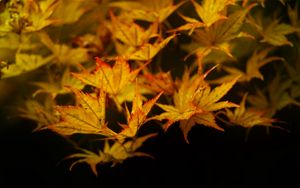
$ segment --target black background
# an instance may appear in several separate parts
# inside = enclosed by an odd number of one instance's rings
[[[68,168],[72,161],[59,162],[65,157],[75,152],[71,145],[58,135],[49,131],[31,133],[33,122],[17,119],[3,119],[4,125],[1,130],[0,187],[18,187],[22,186],[55,187],[114,187],[118,186],[127,187],[160,187],[164,186],[171,187],[177,186],[192,187],[256,187],[260,186],[269,187],[299,187],[300,153],[299,137],[300,127],[298,122],[300,113],[297,107],[288,107],[278,113],[277,117],[286,122],[283,126],[292,132],[289,132],[271,128],[270,135],[266,134],[265,128],[257,127],[250,132],[249,139],[245,142],[245,129],[238,127],[231,128],[227,127],[225,132],[220,132],[201,126],[194,127],[189,135],[190,144],[185,143],[181,132],[177,125],[172,126],[165,134],[157,127],[153,126],[152,131],[158,131],[160,135],[147,141],[140,150],[153,155],[156,159],[144,158],[131,158],[112,168],[108,165],[98,165],[99,177],[95,176],[87,165],[83,164],[75,166],[71,172]]]

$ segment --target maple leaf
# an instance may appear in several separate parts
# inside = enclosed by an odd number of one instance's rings
[[[79,64],[88,60],[89,58],[87,49],[79,47],[75,48],[73,48],[65,44],[62,44],[54,43],[50,37],[46,32],[39,32],[38,35],[39,36],[42,43],[51,51],[55,61],[64,64],[79,65]]]
[[[42,1],[28,0],[30,1],[25,1],[21,3],[16,1],[9,2],[7,7],[6,7],[4,16],[6,17],[3,26],[1,23],[0,31],[5,33],[12,32],[20,34],[22,32],[34,32],[39,31],[50,25],[55,23],[57,20],[53,18],[52,19],[53,11],[57,8],[58,2],[57,0],[48,0]],[[2,19],[1,22],[2,24]]]
[[[55,101],[50,97],[46,97],[44,101],[40,102],[34,99],[26,100],[23,107],[17,108],[18,114],[20,117],[33,120],[37,123],[37,127],[32,131],[37,131],[42,129],[46,127],[47,125],[52,124],[59,122],[59,121],[58,117],[54,115],[54,111]]]
[[[237,107],[237,105],[233,103],[226,101],[217,102],[233,87],[234,83],[235,84],[239,77],[236,77],[236,78],[228,82],[224,82],[224,83],[212,89],[209,86],[201,89],[197,91],[194,101],[196,105],[200,107],[206,111],[214,111],[219,110],[223,108],[232,107]]]
[[[41,93],[49,93],[54,99],[57,95],[61,94],[65,94],[71,92],[70,89],[69,89],[64,86],[68,86],[80,90],[84,88],[84,84],[82,82],[75,78],[71,76],[69,69],[66,69],[63,73],[63,75],[58,78],[57,79],[57,75],[51,74],[49,74],[49,80],[46,82],[34,82],[32,83],[40,88],[34,92],[33,96],[35,96]]]
[[[157,22],[161,23],[178,8],[187,1],[183,1],[175,5],[173,4],[173,0],[150,0],[152,1],[145,0],[141,0],[139,1],[132,1],[114,2],[110,4],[110,6],[115,7],[121,8],[124,12],[121,17],[124,17],[137,20],[142,20],[150,22]]]
[[[209,54],[213,49],[222,51],[230,57],[232,57],[231,51],[230,47],[231,47],[230,43],[233,39],[241,37],[249,37],[249,35],[241,32],[241,28],[243,25],[246,16],[250,9],[256,5],[253,4],[242,10],[238,10],[228,16],[228,18],[224,20],[220,20],[213,24],[209,27],[202,29],[195,30],[194,34],[192,36],[195,42],[198,46],[194,49],[192,51],[190,55],[195,53],[199,56],[203,58]]]
[[[299,3],[296,3],[294,7],[291,7],[289,4],[288,9],[288,15],[290,20],[293,27],[298,28],[300,27],[299,13],[298,10]],[[299,28],[297,32],[298,32],[299,35]]]
[[[75,0],[77,1],[69,0],[64,0],[62,1],[56,1],[58,2],[58,6],[56,8],[53,12],[52,17],[53,18],[56,20],[57,20],[54,25],[59,26],[63,24],[70,24],[75,22],[79,20],[82,15],[90,8],[84,4],[86,2],[83,0]],[[90,1],[89,3],[92,5],[92,4]]]
[[[277,46],[286,45],[292,45],[290,46],[294,45],[290,42],[288,40],[285,36],[286,35],[292,33],[296,31],[295,28],[287,24],[282,24],[284,23],[279,24],[279,21],[274,21],[263,30],[262,35],[264,37],[262,41],[260,42],[267,42],[273,45]]]
[[[296,29],[292,26],[288,24],[284,23],[281,23],[279,19],[274,19],[270,21],[267,19],[261,14],[257,14],[257,18],[256,19],[252,18],[248,20],[249,22],[263,39],[262,38],[261,42],[265,42],[275,46],[279,46],[288,45],[293,46],[293,44],[287,39],[286,35],[296,32]]]
[[[276,61],[283,61],[284,59],[280,57],[274,56],[267,57],[268,55],[274,48],[268,48],[258,51],[257,49],[247,61],[246,64],[246,68],[245,72],[244,72],[237,68],[233,67],[223,66],[222,69],[224,69],[230,75],[227,75],[213,81],[213,83],[223,83],[224,81],[228,81],[238,76],[240,76],[238,82],[248,82],[254,78],[257,78],[263,80],[264,78],[262,74],[260,73],[259,69],[265,65],[271,62]]]
[[[246,102],[247,94],[245,94],[240,104],[240,107],[236,108],[233,112],[228,109],[225,109],[225,113],[224,113],[228,118],[231,123],[235,125],[239,125],[244,127],[247,128],[251,128],[254,126],[260,125],[263,126],[272,126],[272,123],[276,121],[275,120],[264,116],[265,112],[263,111],[252,109],[247,109],[246,106]]]
[[[142,98],[137,86],[136,89],[134,100],[133,99],[131,114],[126,107],[127,115],[127,125],[120,124],[123,128],[123,130],[118,134],[122,137],[134,137],[139,129],[147,120],[147,116],[151,109],[162,94],[162,92],[153,98],[149,100],[145,103],[143,105]]]
[[[219,101],[231,88],[235,83],[237,79],[232,80],[231,82],[225,83],[211,90],[211,88],[204,80],[207,74],[199,75],[189,78],[189,74],[186,70],[179,87],[178,91],[174,93],[173,102],[174,100],[174,106],[172,105],[156,104],[165,111],[161,114],[151,118],[159,120],[167,119],[168,121],[164,126],[165,130],[169,128],[174,122],[180,121],[180,127],[184,135],[185,140],[188,142],[187,135],[190,130],[196,123],[215,128],[219,130],[224,130],[216,124],[213,112],[225,108],[234,107],[238,106],[236,104],[226,101]]]
[[[106,136],[114,136],[115,132],[108,128],[105,121],[105,105],[106,95],[104,91],[100,90],[101,91],[94,96],[90,94],[82,93],[84,92],[71,88],[70,88],[75,94],[79,105],[75,106],[56,106],[55,109],[58,113],[60,118],[59,122],[48,126],[48,128],[63,135],[71,135],[76,133],[89,134],[98,134]]]
[[[91,168],[93,172],[97,177],[98,173],[96,168],[97,164],[113,163],[113,165],[116,165],[117,163],[121,163],[128,158],[138,156],[146,156],[151,157],[151,156],[145,153],[135,151],[141,147],[144,142],[150,138],[156,135],[157,134],[150,134],[145,136],[139,137],[133,140],[122,143],[118,141],[114,142],[114,143],[111,147],[108,142],[109,141],[106,141],[102,152],[100,149],[97,154],[88,150],[83,149],[79,149],[84,152],[83,153],[79,153],[73,154],[64,159],[80,158],[76,161],[71,164],[70,169],[71,171],[75,165],[81,163],[87,163]]]
[[[284,62],[284,64],[288,74],[288,79],[286,79],[286,82],[290,83],[289,88],[290,92],[290,96],[294,99],[294,102],[293,103],[299,106],[300,106],[300,103],[295,100],[300,97],[300,62],[300,58],[298,57],[297,61],[295,61],[294,65],[291,65],[286,62]]]
[[[264,8],[265,8],[265,4],[267,0],[256,0],[259,4],[260,2],[260,5]],[[285,5],[285,1],[283,0],[277,0],[280,2],[284,5]],[[249,0],[245,0],[247,1]]]
[[[143,67],[137,69],[132,71],[129,66],[126,60],[120,57],[118,57],[115,62],[115,63],[112,67],[97,57],[96,60],[97,65],[95,70],[91,73],[87,72],[79,73],[73,73],[73,75],[84,83],[93,86],[97,88],[102,89],[106,92],[111,95],[117,104],[121,104],[123,101],[119,101],[117,96],[123,96],[125,91],[126,93],[127,91],[126,89],[130,84],[136,77],[139,72]],[[119,98],[120,100],[124,98]]]
[[[222,14],[222,11],[229,5],[234,5],[236,0],[204,0],[201,5],[192,0],[192,2],[198,15],[206,26],[208,27],[219,20],[228,18],[225,16],[227,15]]]
[[[7,7],[5,11],[7,11],[4,15],[8,17],[4,20],[4,25],[0,27],[0,31],[5,33],[12,32],[20,34],[22,32],[34,32],[39,31],[57,22],[57,20],[52,17],[53,13],[56,9],[58,4],[58,0],[49,0],[41,1],[29,0],[21,3],[16,1],[9,2]]]
[[[30,20],[28,25],[25,29],[30,32],[40,30],[58,21],[52,17],[53,13],[56,9],[58,5],[58,1],[56,0],[48,0],[46,1],[26,1],[24,5],[24,11],[22,16],[27,17],[28,20]]]
[[[173,96],[174,107],[173,105],[157,104],[160,108],[164,110],[165,112],[151,118],[159,120],[167,119],[169,121],[163,126],[166,131],[169,127],[171,125],[175,122],[182,120],[188,119],[193,115],[198,112],[202,112],[202,109],[198,109],[193,103],[194,96],[198,88],[207,86],[207,84],[203,79],[201,76],[197,77],[198,75],[190,78],[190,74],[188,70],[186,70],[182,78],[178,91],[175,91],[175,92]]]
[[[114,15],[111,11],[110,13],[110,17],[112,21],[111,29],[114,37],[116,41],[115,42],[121,41],[124,44],[130,47],[135,47],[133,48],[139,47],[145,43],[146,43],[150,40],[149,39],[156,35],[157,35],[158,24],[155,23],[150,25],[148,29],[146,30],[132,21],[127,22],[129,21],[128,20],[121,22],[118,17],[114,16]]]
[[[226,12],[226,7],[229,5],[234,5],[236,0],[204,0],[201,5],[196,2],[197,1],[192,0],[192,2],[196,11],[198,15],[201,19],[202,21],[197,20],[197,19],[186,16],[183,15],[179,13],[179,16],[187,23],[178,27],[178,28],[171,30],[170,31],[170,32],[175,31],[179,31],[190,30],[188,34],[191,35],[194,31],[195,29],[203,27],[209,27],[213,24],[220,20],[227,19]]]
[[[219,101],[233,86],[236,82],[238,78],[238,77],[228,82],[224,82],[222,85],[218,86],[212,90],[208,87],[201,89],[197,92],[194,100],[195,106],[196,104],[198,108],[203,109],[203,112],[194,114],[190,119],[183,121],[180,122],[180,127],[184,135],[185,140],[189,143],[188,140],[188,134],[192,127],[196,125],[196,124],[200,124],[206,126],[222,131],[224,131],[223,128],[219,127],[216,122],[215,120],[215,116],[213,112],[221,109],[234,107],[238,107],[238,105],[228,101],[223,101],[219,102]]]
[[[300,106],[300,102],[296,100],[300,95],[299,88],[299,79],[300,81],[299,73],[295,72],[296,68],[293,68],[293,72],[296,73],[295,75],[290,78],[286,79],[287,78],[282,78],[282,73],[277,73],[273,79],[265,88],[257,90],[255,94],[253,95],[249,95],[247,99],[250,104],[256,108],[265,111],[266,116],[271,117],[279,110],[280,110],[287,106],[292,104],[295,105]]]
[[[20,41],[18,35],[14,33],[9,33],[2,35],[0,31],[0,48],[3,49],[8,49],[17,50],[20,46],[21,45],[22,47],[22,43],[26,42],[24,41],[28,42],[28,40],[24,40]],[[2,58],[3,61],[4,56],[5,55],[1,54]],[[11,44],[9,45],[6,44]]]
[[[170,73],[171,72],[160,72],[156,74],[153,74],[149,72],[143,74],[143,80],[142,85],[155,93],[157,93],[162,91],[165,93],[163,94],[173,95],[175,91],[176,88],[175,83]]]
[[[262,74],[260,73],[259,69],[265,65],[271,62],[276,61],[283,61],[284,59],[280,57],[274,56],[267,57],[269,53],[274,49],[272,48],[267,48],[257,52],[256,50],[253,54],[249,59],[247,62],[246,67],[246,80],[248,81],[252,79],[253,78],[258,78],[262,80],[264,79]]]
[[[147,61],[150,60],[162,49],[177,35],[174,34],[166,38],[161,41],[157,39],[153,44],[149,43],[144,44],[137,49],[137,50],[132,53],[128,54],[125,54],[125,58],[126,57],[131,60]]]
[[[163,47],[167,45],[169,41],[175,37],[175,35],[170,36],[163,40],[157,32],[158,28],[158,24],[156,23],[151,24],[146,30],[140,26],[136,24],[133,20],[127,21],[129,20],[121,20],[115,16],[110,11],[110,15],[112,22],[111,28],[114,38],[114,42],[118,53],[130,60],[134,60],[147,61],[152,59]],[[149,40],[156,38],[154,42],[150,44]]]
[[[15,64],[8,65],[7,67],[4,67],[1,69],[2,75],[3,73],[2,78],[13,77],[27,72],[32,71],[50,62],[53,58],[54,57],[50,55],[46,57],[40,56],[42,55],[32,54],[20,53],[16,53],[15,58]]]
[[[186,24],[182,25],[177,28],[173,29],[172,29],[168,32],[174,32],[181,31],[190,30],[188,34],[189,35],[191,35],[197,27],[198,28],[203,27],[206,25],[203,22],[199,21],[196,19],[186,16],[185,16],[182,14],[178,13],[181,18],[186,22],[187,22]]]

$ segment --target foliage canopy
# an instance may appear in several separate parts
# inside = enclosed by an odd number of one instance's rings
[[[102,142],[96,152],[86,149],[80,149],[81,153],[72,154],[65,159],[78,159],[72,165],[83,163],[89,164],[94,174],[98,175],[97,164],[117,164],[130,157],[139,156],[151,156],[138,150],[145,141],[153,137],[156,133],[144,133],[140,128],[146,126],[161,125],[166,132],[169,127],[179,125],[186,142],[189,143],[188,134],[195,125],[202,125],[217,131],[226,131],[227,126],[241,126],[249,129],[254,126],[279,127],[274,117],[278,111],[289,105],[300,105],[300,62],[299,51],[300,24],[298,12],[299,5],[293,1],[249,0],[187,0],[183,1],[163,0],[89,0],[12,0],[0,2],[0,40],[1,100],[5,100],[5,90],[17,81],[28,88],[18,91],[16,112],[19,116],[33,120],[37,125],[35,131],[49,129],[71,139],[74,134],[85,136],[97,135]],[[18,100],[26,96],[27,100]],[[270,11],[275,6],[277,11]]]

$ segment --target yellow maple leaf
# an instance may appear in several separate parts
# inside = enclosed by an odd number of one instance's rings
[[[265,5],[267,0],[256,0],[264,9],[265,7]],[[285,1],[286,0],[277,0],[280,2],[284,5],[286,4]],[[244,0],[244,4],[245,4],[250,0]]]
[[[261,33],[264,38],[260,41],[263,42],[267,42],[273,45],[278,46],[284,45],[288,45],[292,46],[293,44],[289,41],[288,40],[285,35],[287,35],[296,31],[297,30],[293,27],[287,24],[281,23],[280,25],[279,21],[274,21],[263,30],[262,33]]]
[[[24,2],[23,12],[22,16],[30,20],[30,24],[24,29],[29,32],[38,31],[52,24],[57,22],[58,20],[54,18],[52,18],[53,13],[56,9],[59,3],[59,2],[55,0],[39,1],[34,1],[30,0]]]
[[[45,32],[42,31],[38,33],[38,35],[42,43],[52,52],[51,56],[53,57],[53,62],[58,62],[64,64],[78,65],[81,63],[86,62],[89,58],[87,49],[80,47],[76,47],[74,48],[65,44],[61,44],[53,42],[53,41],[49,35]]]
[[[268,82],[267,86],[261,89],[257,89],[256,93],[247,97],[248,102],[257,109],[261,110],[265,112],[265,116],[270,117],[274,116],[277,111],[280,110],[289,105],[295,105],[300,106],[300,102],[296,99],[300,96],[300,92],[299,81],[300,81],[299,72],[300,69],[297,70],[297,67],[292,67],[286,63],[290,78],[283,78],[282,73],[277,73],[272,80]]]
[[[237,105],[233,103],[226,101],[217,102],[233,87],[234,83],[235,84],[239,77],[237,77],[232,80],[228,82],[225,82],[219,86],[218,86],[213,89],[210,87],[201,88],[201,89],[197,91],[194,101],[196,105],[200,107],[206,111],[214,111],[219,110],[223,108],[230,107],[236,107]]]
[[[157,134],[150,134],[148,135],[136,138],[132,140],[122,143],[118,141],[115,141],[113,145],[109,146],[111,145],[106,140],[103,150],[99,150],[97,154],[91,151],[84,149],[79,149],[84,153],[76,153],[69,156],[64,159],[70,159],[77,158],[78,160],[72,163],[70,167],[71,171],[75,165],[81,163],[87,163],[91,168],[93,172],[96,176],[98,175],[97,168],[96,168],[98,164],[113,163],[113,165],[116,165],[117,163],[121,163],[128,158],[138,156],[146,156],[151,157],[151,156],[145,153],[141,152],[137,152],[136,150],[141,147],[144,142],[148,139],[156,135]]]
[[[81,0],[75,0],[77,1],[69,0],[65,0],[59,1],[53,0],[59,3],[58,4],[57,8],[53,11],[53,13],[52,17],[56,19],[58,21],[54,24],[57,26],[60,26],[64,24],[71,24],[78,21],[82,15],[91,9],[91,6],[96,5],[92,3],[90,0],[89,5],[85,3],[87,1]]]
[[[49,124],[53,124],[59,122],[59,118],[58,117],[54,115],[54,110],[55,102],[53,98],[49,96],[45,97],[44,101],[40,102],[36,100],[32,99],[28,100],[25,101],[24,106],[17,109],[20,117],[27,118],[25,119],[30,119],[37,122],[37,127],[32,131],[37,131],[42,129],[49,125]]]
[[[213,49],[221,51],[228,55],[229,57],[233,57],[231,53],[231,47],[230,42],[234,39],[241,37],[248,37],[251,35],[241,32],[241,28],[243,25],[246,16],[250,9],[254,7],[255,3],[249,6],[240,10],[238,10],[229,15],[227,19],[220,20],[208,27],[201,29],[197,29],[192,36],[193,39],[197,45],[196,49],[192,49],[192,51],[188,56],[195,53],[202,59],[209,54],[210,54]]]
[[[173,95],[175,91],[176,88],[175,83],[170,73],[171,72],[160,72],[156,74],[153,74],[149,72],[148,73],[144,73],[142,78],[144,78],[142,84],[145,87],[155,93],[158,93],[162,91],[165,93],[163,94]]]
[[[220,131],[224,131],[224,129],[218,126],[215,121],[215,116],[213,113],[209,112],[203,112],[201,113],[192,115],[189,119],[180,121],[180,125],[179,125],[184,137],[185,141],[188,143],[189,143],[188,136],[188,134],[192,128],[194,126],[197,124],[208,126]]]
[[[139,91],[138,92],[138,88],[136,85],[136,90],[134,100],[133,99],[131,114],[126,107],[127,115],[127,125],[120,124],[123,128],[123,130],[118,134],[122,137],[132,137],[136,136],[137,132],[142,125],[147,121],[147,116],[151,109],[162,94],[162,92],[161,92],[156,96],[145,103],[143,105],[142,98],[142,97]]]
[[[169,121],[164,125],[164,129],[166,130],[175,122],[182,120],[188,119],[193,115],[198,112],[202,112],[202,109],[198,109],[193,103],[194,97],[196,92],[198,88],[205,87],[207,86],[207,84],[203,79],[203,77],[197,75],[190,78],[190,74],[188,70],[186,70],[179,85],[178,91],[175,91],[173,98],[174,105],[157,104],[157,105],[166,112],[163,112],[163,113],[153,117],[153,119],[161,120],[166,119]]]
[[[228,117],[229,121],[230,122],[235,125],[239,125],[244,127],[247,128],[251,128],[254,126],[260,125],[263,126],[272,126],[272,123],[276,121],[275,120],[268,117],[265,117],[264,114],[266,112],[262,111],[253,109],[247,109],[246,106],[246,102],[247,94],[245,94],[240,104],[240,107],[235,109],[233,112],[228,109],[225,109],[225,115]]]
[[[206,0],[202,1],[201,5],[192,0],[192,2],[198,15],[206,26],[209,27],[214,23],[218,21],[218,20],[225,19],[227,18],[223,11],[228,5],[232,5],[235,4],[236,0]]]
[[[115,7],[121,8],[123,11],[122,17],[124,17],[137,20],[142,20],[150,22],[157,22],[161,23],[178,8],[186,1],[183,1],[175,5],[173,4],[173,0],[141,0],[139,1],[128,1],[114,2],[110,4],[110,6]]]
[[[187,23],[178,27],[178,28],[171,30],[172,31],[180,31],[189,30],[189,36],[193,33],[195,29],[203,27],[209,27],[215,23],[220,20],[227,19],[226,11],[226,7],[229,5],[234,5],[236,0],[204,0],[201,5],[196,2],[197,1],[192,0],[193,5],[196,11],[196,12],[201,19],[201,22],[197,19],[186,16],[179,13],[179,16]]]
[[[269,56],[268,58],[268,54],[275,48],[268,48],[258,51],[257,49],[247,61],[246,64],[246,68],[245,72],[239,69],[234,67],[225,66],[221,67],[229,74],[213,81],[213,83],[222,83],[226,81],[232,80],[234,78],[238,76],[240,76],[238,82],[248,82],[254,78],[257,78],[263,80],[264,78],[260,71],[260,68],[269,63],[275,61],[283,61],[284,59],[280,57],[274,56]]]
[[[180,127],[184,135],[186,141],[188,142],[187,137],[188,133],[193,126],[197,124],[201,124],[207,126],[212,127],[219,130],[224,130],[216,124],[213,112],[225,108],[234,107],[238,106],[236,104],[226,101],[219,101],[232,87],[235,83],[237,79],[232,80],[231,82],[225,83],[211,90],[211,88],[204,80],[207,74],[199,75],[194,76],[190,78],[188,72],[186,71],[183,77],[179,87],[178,91],[174,93],[173,99],[174,105],[156,104],[165,111],[162,114],[152,117],[154,119],[161,120],[168,119],[167,123],[164,125],[164,129],[168,129],[174,122],[180,121]]]
[[[115,136],[115,132],[108,128],[105,121],[105,107],[106,95],[104,91],[100,90],[101,91],[95,95],[97,96],[92,96],[91,94],[87,94],[75,89],[70,88],[75,94],[77,100],[79,104],[76,106],[56,106],[55,110],[59,113],[60,120],[59,122],[48,126],[48,128],[63,135],[71,135],[76,133],[89,134],[98,134],[106,136]]]
[[[47,93],[51,95],[53,99],[54,98],[58,95],[61,94],[71,93],[70,89],[69,89],[64,86],[73,86],[71,87],[80,90],[84,88],[84,84],[82,82],[75,78],[71,76],[69,69],[66,69],[63,73],[63,75],[59,76],[55,75],[54,73],[50,74],[49,75],[49,80],[46,82],[34,82],[32,83],[40,88],[34,92],[33,96],[35,96],[41,93]]]
[[[278,18],[270,20],[265,18],[262,14],[257,14],[257,18],[253,18],[249,19],[249,22],[253,27],[258,34],[262,37],[261,42],[265,42],[270,44],[274,46],[278,46],[287,45],[293,46],[293,44],[287,39],[286,35],[293,33],[297,31],[294,27],[290,25],[285,23],[281,23],[279,19]]]
[[[291,24],[295,29],[296,27],[296,30],[298,38],[300,38],[300,25],[299,12],[298,8],[299,6],[299,2],[298,2],[293,6],[295,7],[293,7],[289,5],[288,6],[288,13],[289,19],[291,23]]]
[[[138,48],[133,52],[128,54],[124,54],[125,57],[131,60],[147,61],[150,60],[162,49],[177,35],[174,34],[170,36],[162,40],[162,41],[158,39],[152,44],[150,43],[146,43],[141,46]]]
[[[96,58],[97,65],[95,70],[91,73],[87,72],[79,73],[73,73],[73,75],[84,83],[95,87],[103,90],[109,94],[115,101],[117,105],[125,101],[120,101],[117,99],[125,99],[123,98],[118,98],[119,95],[124,96],[123,92],[127,92],[126,88],[130,85],[130,84],[136,77],[139,72],[143,67],[141,67],[135,70],[131,71],[129,65],[124,58],[118,57],[116,60],[114,65],[112,66],[104,62],[100,58]]]
[[[12,64],[2,68],[1,71],[1,77],[4,78],[12,77],[17,76],[21,74],[35,70],[42,66],[48,64],[52,59],[53,61],[53,56],[51,55],[44,57],[40,55],[35,54],[31,54],[21,53],[17,52],[15,56],[15,64]]]
[[[146,61],[150,60],[163,48],[167,45],[169,41],[175,37],[175,35],[172,35],[163,40],[158,32],[158,23],[152,23],[146,30],[137,24],[132,20],[120,20],[123,18],[116,17],[111,11],[110,15],[112,22],[111,29],[113,34],[115,46],[118,53],[119,54],[125,57],[129,60],[133,60]],[[150,39],[156,40],[150,43]]]
[[[111,12],[110,13],[110,17],[112,21],[111,26],[112,33],[114,37],[116,42],[120,41],[121,42],[127,46],[134,48],[139,47],[145,43],[147,43],[152,37],[157,35],[158,24],[154,23],[149,26],[147,30],[146,30],[137,24],[133,21],[124,20],[121,20],[117,17]],[[128,51],[128,49],[125,50]]]
[[[186,22],[187,22],[186,24],[182,25],[177,28],[173,29],[172,29],[168,32],[174,32],[181,31],[190,30],[188,34],[189,35],[191,35],[194,31],[196,29],[202,27],[203,27],[206,25],[202,22],[197,20],[197,19],[186,16],[182,15],[184,14],[178,13],[181,18]]]

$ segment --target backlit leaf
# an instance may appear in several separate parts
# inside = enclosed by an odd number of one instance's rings
[[[58,117],[54,115],[54,111],[55,101],[50,97],[46,97],[44,101],[40,102],[36,100],[32,99],[28,100],[25,101],[24,106],[17,109],[20,117],[21,117],[32,120],[37,122],[37,127],[33,130],[36,131],[40,130],[46,127],[47,125],[52,124],[59,122],[59,118]]]
[[[139,137],[133,140],[122,143],[118,141],[114,142],[114,144],[110,146],[110,144],[106,140],[103,150],[99,150],[97,154],[88,150],[82,149],[80,150],[84,153],[76,153],[69,156],[64,159],[70,159],[77,158],[78,160],[72,163],[71,167],[70,165],[70,171],[76,164],[83,163],[87,163],[91,168],[94,174],[97,176],[98,174],[96,167],[98,164],[113,163],[113,165],[116,165],[117,163],[121,163],[128,158],[138,156],[146,156],[150,157],[150,155],[141,152],[137,152],[136,150],[141,147],[144,142],[148,139],[156,135],[157,134],[150,134],[145,136]]]
[[[103,90],[108,93],[114,98],[116,99],[118,95],[122,95],[123,97],[123,93],[130,84],[136,77],[139,72],[142,68],[142,67],[138,69],[134,70],[130,70],[129,64],[128,64],[126,60],[120,57],[118,58],[117,58],[114,65],[112,66],[104,62],[100,59],[98,58],[96,59],[97,65],[96,70],[91,73],[87,72],[79,73],[74,73],[73,75],[84,83],[95,87]],[[115,101],[120,104],[124,101]]]
[[[230,57],[232,57],[230,43],[233,39],[246,36],[241,31],[241,27],[242,27],[246,16],[249,11],[254,5],[250,5],[250,6],[244,9],[235,11],[235,12],[229,15],[227,19],[219,21],[206,28],[196,30],[192,36],[194,40],[199,46],[190,53],[197,53],[198,56],[202,56],[202,58],[208,55],[211,51],[213,49],[221,51],[228,55]]]
[[[138,48],[136,51],[131,54],[125,55],[128,59],[133,60],[146,61],[150,60],[163,48],[176,36],[174,35],[172,35],[168,37],[161,41],[157,40],[154,44],[147,43]]]
[[[156,24],[151,24],[147,30],[146,30],[132,21],[128,22],[126,19],[127,22],[122,21],[111,12],[110,11],[110,15],[112,22],[112,27],[111,29],[113,33],[114,38],[131,47],[139,47],[145,43],[147,43],[150,39],[151,38],[157,34],[158,25]]]
[[[258,15],[256,19],[250,19],[249,21],[257,32],[262,36],[262,38],[261,42],[266,42],[272,45],[277,46],[288,45],[292,46],[293,44],[287,39],[286,35],[293,33],[297,30],[296,29],[290,25],[285,23],[281,23],[279,19],[277,18],[270,21],[266,19],[264,19],[263,15],[259,14]]]
[[[59,0],[61,1],[56,1],[58,2],[58,6],[57,7],[53,13],[52,17],[56,19],[58,21],[54,24],[56,25],[67,24],[75,23],[74,22],[78,21],[81,16],[87,11],[87,7],[84,6],[84,0]]]
[[[162,91],[166,94],[170,95],[174,94],[176,88],[175,83],[170,73],[171,72],[164,73],[166,72],[160,72],[156,74],[148,73],[144,73],[143,77],[144,79],[142,85],[155,93],[158,93]]]
[[[229,74],[213,81],[215,83],[222,83],[231,80],[236,77],[240,75],[238,82],[248,82],[253,79],[256,78],[263,80],[264,78],[260,71],[260,68],[269,63],[275,61],[283,61],[283,58],[275,56],[269,56],[268,58],[268,54],[274,49],[272,48],[268,48],[258,51],[256,50],[252,55],[247,61],[246,66],[246,71],[244,72],[239,69],[234,67],[225,66],[221,67]]]
[[[204,79],[209,71],[205,74],[195,76],[190,78],[188,72],[185,72],[181,82],[180,82],[178,91],[174,93],[173,101],[175,106],[171,105],[157,104],[159,107],[165,111],[159,115],[153,117],[153,119],[162,120],[166,119],[167,123],[164,125],[164,129],[168,129],[174,122],[180,121],[180,127],[184,135],[186,141],[188,142],[187,137],[188,133],[193,126],[197,124],[201,124],[207,126],[212,127],[219,130],[224,130],[216,124],[215,119],[213,112],[224,108],[237,107],[237,105],[233,103],[226,101],[219,101],[232,87],[236,82],[237,78],[227,83],[223,83],[223,84],[211,90],[211,88],[204,80]]]
[[[43,32],[39,32],[38,35],[39,36],[42,43],[51,51],[55,61],[59,63],[73,65],[77,65],[77,66],[83,62],[87,61],[89,58],[87,49],[80,47],[73,48],[65,44],[61,44],[53,42],[53,41],[47,33]]]
[[[161,96],[162,92],[160,93],[155,97],[149,100],[145,103],[143,105],[142,98],[142,97],[139,92],[136,86],[136,91],[134,101],[133,99],[132,109],[130,114],[127,114],[127,125],[122,125],[123,129],[119,134],[120,135],[123,137],[132,137],[136,136],[137,132],[142,125],[147,121],[147,116],[151,109],[154,105],[160,96]]]
[[[79,80],[71,76],[69,69],[65,70],[62,76],[58,78],[56,77],[58,76],[53,74],[55,73],[51,73],[49,76],[49,80],[46,82],[34,82],[32,83],[40,88],[34,92],[33,96],[40,94],[38,93],[49,93],[54,99],[57,95],[61,94],[65,94],[71,92],[70,89],[66,88],[66,86],[72,87],[76,89],[80,90],[84,88],[84,84]]]
[[[48,128],[63,135],[71,135],[76,133],[89,134],[98,134],[106,136],[113,136],[116,134],[112,130],[107,127],[105,120],[105,102],[106,96],[105,92],[101,91],[95,96],[90,95],[92,94],[87,94],[75,89],[70,89],[75,93],[77,100],[79,104],[76,106],[56,106],[55,110],[58,112],[60,118],[59,122],[48,126]]]
[[[51,56],[44,57],[40,55],[35,54],[17,53],[15,56],[15,63],[1,69],[2,75],[3,73],[2,78],[17,76],[24,73],[35,70],[36,69],[50,62],[53,58],[53,56],[49,55]]]
[[[264,111],[267,117],[271,117],[274,116],[277,111],[280,110],[289,105],[296,105],[300,106],[300,104],[299,100],[297,100],[300,95],[299,92],[299,82],[300,80],[299,73],[296,74],[296,77],[294,77],[287,79],[282,78],[281,74],[277,73],[273,79],[268,83],[267,87],[266,87],[262,89],[256,90],[256,93],[247,97],[248,102],[253,106],[258,109]]]
[[[197,1],[192,0],[192,2],[198,15],[202,20],[204,24],[208,27],[210,26],[217,21],[222,19],[226,19],[227,18],[222,11],[229,5],[230,5],[234,4],[236,0],[203,0],[201,4],[201,5],[195,2]]]
[[[170,15],[180,6],[186,1],[183,1],[175,5],[173,4],[173,0],[141,0],[139,1],[128,1],[114,2],[110,4],[110,6],[115,7],[121,8],[124,12],[121,16],[125,17],[138,20],[142,20],[152,22],[157,22],[161,23],[162,22]]]
[[[264,116],[264,112],[262,111],[257,110],[253,109],[247,109],[246,106],[246,99],[247,95],[244,95],[239,108],[236,108],[233,112],[227,109],[226,108],[225,114],[228,118],[231,123],[233,124],[242,126],[246,128],[251,128],[254,126],[260,125],[263,126],[272,126],[272,124],[275,120]]]

